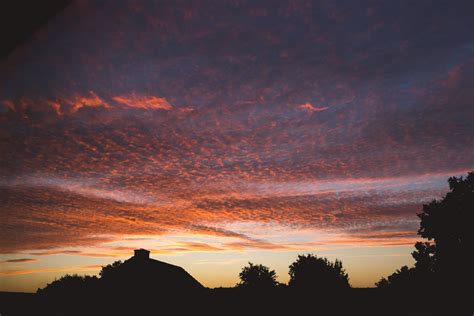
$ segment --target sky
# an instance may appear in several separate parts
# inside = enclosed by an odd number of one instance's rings
[[[276,270],[279,282],[288,282],[288,267],[299,254],[310,253],[343,261],[353,287],[367,287],[406,263],[411,266],[422,204],[442,197],[448,190],[447,177],[464,175],[474,168],[474,41],[472,1],[238,1],[76,1],[47,23],[0,64],[0,291],[33,291],[65,273],[97,274],[103,265],[132,256],[134,248],[148,248],[153,258],[182,266],[206,287],[235,286],[241,268],[249,262],[264,264]]]

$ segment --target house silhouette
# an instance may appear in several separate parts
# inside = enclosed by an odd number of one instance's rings
[[[123,262],[116,270],[110,282],[124,291],[137,293],[163,293],[167,294],[176,292],[183,293],[202,290],[205,288],[200,283],[181,267],[150,258],[150,251],[143,249],[135,249],[134,256]]]

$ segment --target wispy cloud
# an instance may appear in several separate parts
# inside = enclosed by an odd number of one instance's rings
[[[141,95],[133,93],[126,95],[120,96],[116,96],[111,99],[121,104],[125,105],[129,107],[142,109],[149,110],[155,109],[170,110],[173,108],[165,98],[157,97],[155,96]]]
[[[108,103],[101,99],[95,92],[91,91],[90,91],[88,95],[82,96],[77,96],[70,100],[66,100],[66,103],[70,103],[72,105],[71,112],[75,112],[84,107],[102,107],[107,109],[111,107]]]
[[[0,264],[13,263],[28,263],[37,261],[37,259],[31,258],[19,258],[15,259],[10,259],[2,261],[0,261]]]
[[[134,204],[153,204],[156,200],[148,196],[135,192],[116,189],[110,189],[102,188],[107,185],[101,183],[98,179],[76,178],[77,179],[60,178],[52,176],[21,176],[10,179],[4,179],[0,180],[0,187],[17,188],[43,188],[61,191],[67,191],[87,197],[112,200],[118,202]]]
[[[312,113],[317,112],[319,112],[324,111],[328,109],[328,107],[316,107],[314,106],[310,103],[306,103],[299,106],[298,107],[299,109],[307,111]]]

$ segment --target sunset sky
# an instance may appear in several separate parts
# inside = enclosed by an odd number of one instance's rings
[[[367,287],[405,264],[409,265],[419,223],[417,216],[423,204],[446,193],[448,176],[461,176],[474,168],[474,47],[472,1],[371,1],[238,1],[80,1],[72,3],[0,63],[0,291],[33,291],[65,273],[98,274],[100,266],[130,257],[136,247],[149,249],[153,258],[182,266],[206,287],[234,286],[240,270],[248,261],[265,264],[277,272],[279,282],[288,282],[288,267],[300,253],[312,253],[343,261],[353,287]]]

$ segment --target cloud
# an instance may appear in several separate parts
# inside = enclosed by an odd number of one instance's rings
[[[53,99],[38,99],[34,100],[27,97],[12,100],[6,99],[1,101],[5,108],[13,111],[38,110],[49,108],[53,110],[59,116],[66,114],[70,115],[75,114],[80,110],[84,108],[107,109],[119,110],[120,107],[111,105],[109,100],[100,97],[92,90],[84,94],[74,94],[70,96],[62,97],[57,97]],[[119,104],[124,108],[132,108],[148,110],[162,109],[163,110],[172,110],[173,108],[165,98],[137,94],[132,93],[127,95],[111,97],[111,100]],[[184,113],[189,113],[195,110],[191,107],[183,107],[178,110]]]
[[[225,249],[218,247],[205,243],[197,242],[184,242],[173,246],[158,250],[162,253],[164,252],[168,252],[168,251],[172,253],[175,252],[179,253],[186,252],[207,252],[222,251]]]
[[[13,101],[9,100],[3,100],[1,103],[7,108],[13,111],[15,110],[15,103],[14,105]]]
[[[195,111],[196,110],[192,107],[183,107],[179,109],[181,112],[186,113],[190,113]]]
[[[78,255],[82,253],[80,250],[66,250],[57,249],[53,250],[45,250],[29,253],[32,255],[38,256],[55,255]]]
[[[0,261],[0,264],[5,263],[26,263],[33,262],[37,261],[37,259],[29,258],[19,258],[17,259],[10,259],[2,261]]]
[[[165,98],[158,97],[154,96],[140,95],[132,93],[127,95],[120,96],[116,96],[111,99],[121,104],[123,104],[129,107],[134,108],[149,110],[158,109],[166,110],[170,110],[173,108]]]
[[[88,95],[84,96],[77,96],[74,98],[70,100],[66,100],[66,103],[70,103],[72,105],[71,112],[73,113],[84,107],[102,107],[107,109],[112,107],[108,104],[108,103],[102,100],[95,92],[91,91],[90,91]]]
[[[77,194],[87,197],[111,200],[118,202],[137,204],[153,204],[157,200],[135,192],[130,192],[113,189],[114,190],[102,188],[99,180],[93,179],[64,179],[56,177],[35,177],[27,176],[25,177],[17,177],[9,181],[4,179],[0,181],[0,187],[15,188],[43,188],[61,191],[71,192]]]
[[[420,211],[421,204],[442,195],[445,174],[423,176],[409,177],[312,182],[241,183],[237,186],[221,185],[217,188],[209,183],[205,193],[197,191],[184,198],[172,190],[162,190],[162,195],[166,192],[168,200],[167,204],[158,203],[153,199],[128,198],[123,188],[112,194],[105,194],[93,186],[99,184],[91,180],[72,181],[53,178],[20,178],[2,181],[3,192],[9,197],[5,204],[7,212],[3,212],[2,250],[6,253],[28,250],[37,250],[33,254],[64,254],[105,257],[123,255],[123,249],[82,251],[64,250],[56,252],[55,248],[90,246],[95,246],[127,238],[131,235],[172,235],[180,232],[197,235],[229,239],[220,245],[179,244],[155,249],[160,252],[193,251],[219,251],[245,249],[293,249],[291,240],[271,241],[257,234],[258,230],[243,231],[240,227],[226,228],[227,223],[260,223],[262,231],[272,231],[272,222],[291,230],[310,229],[335,232],[351,237],[354,243],[366,241],[370,243],[406,242],[405,234],[415,234],[418,224],[416,213]],[[189,185],[184,187],[186,192],[193,192]],[[374,238],[372,233],[377,233],[379,238]],[[397,230],[401,235],[391,234]]]
[[[328,109],[328,107],[316,107],[312,105],[313,104],[306,102],[308,103],[303,104],[297,107],[299,108],[299,109],[308,111],[308,112],[312,113],[324,111]]]
[[[112,242],[131,243],[130,236],[145,235],[158,237],[183,234],[212,239],[201,244],[176,243],[154,248],[158,251],[219,251],[247,249],[300,249],[305,245],[280,232],[282,239],[270,238],[277,225],[290,232],[334,233],[327,244],[407,244],[414,241],[420,205],[447,192],[446,177],[463,174],[472,168],[473,75],[469,5],[460,3],[462,9],[446,11],[443,5],[433,4],[428,8],[422,3],[414,4],[408,16],[402,7],[385,4],[374,6],[314,3],[310,11],[302,4],[281,2],[264,7],[251,1],[218,6],[204,13],[206,6],[185,2],[173,4],[173,10],[145,3],[130,16],[129,4],[104,4],[99,11],[95,2],[72,5],[1,65],[0,90],[1,105],[0,180],[2,207],[0,214],[0,253],[16,253],[27,249],[30,253],[117,256],[127,250],[105,248]],[[253,223],[255,230],[243,230],[241,223]],[[74,252],[67,247],[94,248],[89,251]]]

